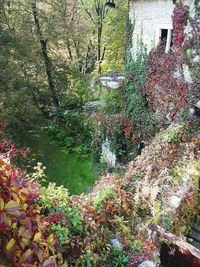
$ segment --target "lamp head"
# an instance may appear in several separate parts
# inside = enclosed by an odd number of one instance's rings
[[[115,8],[116,6],[113,0],[112,2],[108,1],[107,1],[105,4],[105,6],[107,6],[111,8]]]

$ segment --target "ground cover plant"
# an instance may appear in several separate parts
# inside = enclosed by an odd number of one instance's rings
[[[61,266],[72,266],[76,265],[91,266],[136,266],[144,260],[159,260],[159,244],[157,239],[153,239],[148,229],[149,224],[156,223],[179,235],[187,233],[189,225],[199,213],[197,193],[197,185],[200,174],[199,149],[199,140],[197,136],[194,121],[192,125],[187,123],[171,125],[168,129],[159,133],[151,143],[136,160],[131,163],[122,179],[113,174],[105,176],[97,183],[91,193],[79,196],[69,196],[67,189],[51,184],[44,189],[39,182],[41,176],[40,168],[36,168],[34,177],[30,177],[8,162],[9,155],[18,153],[13,149],[12,154],[7,142],[1,144],[1,190],[0,194],[1,206],[1,239],[0,244],[2,253],[1,260],[6,267],[13,263],[17,266]],[[179,197],[182,193],[179,206],[175,208],[169,205],[169,201],[175,195]]]

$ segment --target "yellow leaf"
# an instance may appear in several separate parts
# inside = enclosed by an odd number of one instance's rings
[[[1,197],[0,199],[0,210],[3,210],[4,206],[4,201]]]
[[[20,204],[20,198],[17,196],[15,199],[15,200],[19,206]]]
[[[26,227],[20,226],[19,231],[19,236],[22,236],[26,229],[24,228]]]
[[[22,193],[26,195],[30,193],[29,192],[27,188],[22,188],[20,191],[20,193]]]
[[[23,247],[23,249],[28,246],[29,246],[30,242],[30,240],[26,238],[22,238],[21,240],[21,244]]]
[[[47,242],[49,246],[53,246],[54,244],[54,235],[52,234],[51,233],[47,239]]]
[[[28,204],[26,203],[23,205],[23,209],[26,210],[28,208]]]
[[[6,247],[6,251],[9,253],[11,253],[13,250],[15,246],[16,242],[17,241],[13,238],[12,237],[8,243],[7,243]]]
[[[4,222],[6,226],[10,227],[12,222],[10,216],[9,216],[5,214],[3,218],[3,222]]]
[[[16,222],[12,224],[12,228],[15,229],[16,229],[17,225],[17,222]]]
[[[4,165],[4,162],[1,158],[0,161],[0,167]]]
[[[20,190],[20,197],[23,202],[25,202],[27,200],[28,190],[29,189],[24,188]]]
[[[19,204],[19,198],[17,193],[13,192],[12,195],[13,199]]]
[[[17,194],[18,194],[19,188],[15,187],[12,187],[11,190],[12,191],[16,193]]]
[[[40,232],[36,233],[34,237],[34,241],[37,242],[42,238],[42,234],[43,233]]]

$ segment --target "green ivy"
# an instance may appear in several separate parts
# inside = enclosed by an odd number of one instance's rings
[[[133,121],[138,135],[142,135],[140,134],[148,133],[150,129],[153,130],[154,126],[155,119],[153,113],[149,111],[147,102],[144,90],[145,78],[145,73],[147,65],[148,59],[146,48],[141,41],[139,44],[139,49],[136,54],[132,56],[130,50],[127,54],[126,67],[128,78],[129,78],[125,85],[126,106],[125,115]]]

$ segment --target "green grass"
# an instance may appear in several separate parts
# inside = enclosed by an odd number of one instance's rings
[[[42,162],[45,167],[46,165],[46,174],[48,178],[48,182],[54,182],[58,185],[63,185],[68,188],[71,194],[78,194],[89,191],[93,185],[96,178],[96,174],[93,168],[91,163],[90,156],[80,156],[74,153],[68,153],[65,149],[58,146],[59,145],[51,140],[48,135],[45,128],[34,131],[30,131],[25,134],[21,133],[17,135],[16,141],[20,146],[25,147],[31,148],[30,159],[27,165],[27,170],[32,171],[33,166],[35,166],[38,162]]]

